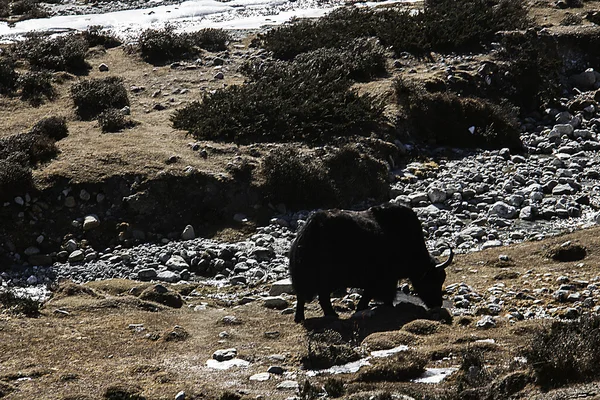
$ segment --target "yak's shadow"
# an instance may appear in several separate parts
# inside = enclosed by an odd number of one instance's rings
[[[379,332],[399,330],[402,326],[412,321],[419,319],[437,320],[444,322],[449,322],[453,319],[446,308],[428,310],[424,307],[416,304],[402,302],[397,304],[393,307],[389,306],[380,306],[367,310],[355,313],[349,318],[335,318],[331,317],[309,318],[304,321],[304,326],[310,333],[323,332],[327,330],[332,330],[337,332],[346,340],[351,340],[361,342],[365,338],[375,332]]]

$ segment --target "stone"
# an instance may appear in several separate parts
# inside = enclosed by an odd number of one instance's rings
[[[565,195],[573,193],[573,189],[570,185],[566,184],[557,184],[552,190],[552,194],[556,196]]]
[[[285,380],[278,384],[276,388],[279,390],[286,390],[295,391],[299,389],[299,385],[297,381],[289,380]]]
[[[186,262],[184,258],[178,255],[173,255],[175,256],[172,256],[166,261],[165,265],[169,268],[173,270],[180,271],[189,268],[189,266],[187,262]]]
[[[109,71],[109,67],[104,63],[103,63],[99,65],[98,70],[101,72],[107,72]]]
[[[186,397],[185,392],[186,391],[181,391],[177,393],[175,397],[175,400],[185,400]]]
[[[279,296],[271,296],[263,299],[264,302],[264,306],[268,308],[282,310],[288,307],[289,305],[290,304],[286,300]]]
[[[84,217],[83,226],[83,230],[86,231],[96,228],[100,225],[100,221],[98,217],[95,215],[88,215]]]
[[[517,215],[517,209],[510,205],[501,201],[497,201],[499,202],[494,203],[490,209],[489,212],[490,215],[495,215],[501,218],[510,219],[514,219]]]
[[[168,271],[162,271],[157,274],[156,278],[161,281],[172,283],[173,283],[177,282],[181,280],[181,276],[178,272],[172,271],[166,270]]]
[[[28,277],[26,282],[27,282],[28,285],[32,286],[37,284],[38,282],[38,280],[36,276],[32,275]]]
[[[480,329],[488,329],[493,328],[497,325],[493,317],[489,315],[486,315],[476,322],[476,327]]]
[[[566,135],[570,137],[572,137],[574,131],[574,127],[572,125],[568,124],[555,124],[552,130],[558,133],[560,138],[561,135]]]
[[[230,360],[236,357],[237,355],[237,349],[233,348],[228,348],[230,349],[222,349],[218,350],[213,353],[212,358],[218,361],[225,361]]]
[[[439,203],[443,203],[447,200],[447,195],[446,191],[439,188],[433,187],[435,188],[430,188],[427,193],[430,202],[434,204]]]
[[[191,240],[196,238],[194,229],[192,225],[187,225],[184,229],[181,235],[181,239],[184,240]]]
[[[81,200],[86,201],[90,200],[91,196],[85,189],[82,189],[80,192],[79,197]]]
[[[526,221],[531,221],[535,218],[536,212],[536,211],[535,207],[530,206],[526,206],[521,209],[519,213],[519,218]]]
[[[65,198],[65,200],[64,205],[69,208],[72,208],[76,206],[75,198],[73,196],[69,196]]]
[[[279,366],[270,366],[267,370],[268,373],[279,375],[283,375],[284,371],[285,372],[283,368]]]
[[[280,280],[273,283],[269,291],[269,295],[272,296],[279,296],[284,293],[288,294],[292,294],[294,293],[291,281],[288,277],[284,279]]]
[[[31,246],[32,247],[29,247],[24,250],[24,254],[27,256],[30,256],[39,254],[40,252],[39,248]]]
[[[71,263],[76,262],[80,262],[84,260],[85,256],[84,252],[80,250],[76,250],[69,254],[68,261]]]
[[[424,192],[415,192],[417,193],[412,193],[408,195],[408,198],[412,206],[413,205],[417,205],[422,202],[429,202],[429,198],[428,193]]]
[[[23,204],[24,206],[25,202],[23,198],[19,196],[18,196],[14,198],[15,203],[22,206]]]
[[[268,372],[264,372],[262,373],[258,373],[253,375],[249,377],[249,380],[254,381],[260,381],[258,382],[266,381],[270,379],[270,375]]]
[[[148,280],[155,279],[157,276],[157,272],[155,269],[151,268],[145,268],[138,271],[138,279],[143,280]]]
[[[220,80],[224,79],[224,75],[222,71],[221,73],[220,70],[216,75],[215,73],[214,79],[216,79]]]

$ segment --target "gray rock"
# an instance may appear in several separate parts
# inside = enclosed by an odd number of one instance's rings
[[[496,326],[496,322],[492,316],[486,315],[476,322],[476,327],[480,329],[488,329],[493,328]]]
[[[297,391],[299,389],[299,385],[297,381],[289,380],[285,380],[278,384],[276,388],[279,390]]]
[[[415,192],[417,193],[412,193],[408,195],[408,199],[409,199],[411,205],[417,205],[422,202],[429,202],[429,198],[428,193],[424,192]]]
[[[185,392],[186,391],[181,391],[177,393],[175,397],[175,400],[185,400],[186,397]]]
[[[178,255],[173,255],[175,256],[171,256],[166,262],[165,265],[169,268],[173,270],[180,271],[189,268],[189,264],[186,262],[184,258]]]
[[[177,282],[181,280],[181,276],[178,272],[166,270],[167,271],[162,271],[157,274],[156,278],[161,281],[172,283],[173,283]]]
[[[439,203],[443,203],[446,201],[447,195],[446,191],[436,187],[435,187],[428,189],[427,195],[429,199],[430,202],[434,204]]]
[[[526,221],[533,221],[535,217],[536,213],[536,208],[532,206],[526,206],[521,209],[519,213],[519,218]]]
[[[138,279],[142,280],[146,280],[155,279],[157,276],[157,272],[155,269],[151,268],[145,268],[138,271]]]
[[[517,217],[517,212],[516,208],[508,204],[501,201],[497,201],[499,202],[494,203],[490,209],[489,212],[490,215],[495,215],[501,218],[510,219]]]
[[[39,248],[31,246],[32,247],[29,247],[24,250],[24,254],[27,256],[31,256],[39,254],[40,252]]]
[[[85,256],[84,252],[80,250],[76,250],[69,254],[69,256],[68,259],[70,263],[76,262],[80,262],[84,260]]]
[[[104,63],[103,63],[99,65],[98,70],[101,72],[107,72],[109,71],[109,67]]]
[[[258,373],[253,375],[249,377],[249,380],[254,381],[260,381],[258,382],[266,381],[270,379],[270,375],[268,372],[264,372],[262,373]]]
[[[289,305],[288,301],[279,296],[270,296],[263,299],[265,307],[273,309],[277,309],[282,310],[288,307]]]
[[[84,219],[83,226],[83,230],[86,231],[93,229],[99,226],[100,222],[99,218],[95,215],[86,215]]]
[[[32,275],[28,277],[26,282],[27,282],[28,285],[32,286],[37,284],[38,282],[38,280],[36,276]]]
[[[285,372],[283,368],[279,366],[270,366],[267,370],[268,373],[279,375],[283,375],[284,371]]]
[[[212,358],[220,362],[230,360],[236,357],[237,355],[237,349],[233,348],[228,348],[230,349],[222,349],[218,350],[213,353]]]
[[[74,197],[73,196],[69,196],[65,198],[65,200],[64,205],[69,208],[72,208],[76,206],[76,202]]]
[[[280,296],[280,295],[285,293],[289,294],[293,294],[293,290],[291,281],[288,277],[284,279],[280,280],[273,283],[269,291],[269,295],[272,296]]]
[[[84,201],[88,201],[91,197],[91,196],[85,189],[81,189],[79,196],[80,199]]]
[[[570,185],[566,184],[557,184],[552,190],[552,194],[556,196],[565,195],[570,194],[574,192],[573,188]]]
[[[196,238],[194,229],[192,225],[187,225],[184,229],[181,235],[181,239],[184,240],[191,240]]]

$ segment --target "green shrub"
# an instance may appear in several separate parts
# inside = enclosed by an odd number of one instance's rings
[[[329,52],[316,52],[292,62],[268,61],[263,64],[254,63],[243,68],[254,81],[242,86],[231,86],[204,96],[201,102],[195,102],[175,112],[171,119],[175,128],[186,130],[198,139],[229,141],[241,143],[272,141],[278,142],[301,141],[314,143],[330,141],[335,137],[357,134],[367,136],[382,119],[383,108],[368,95],[359,95],[350,88],[352,81],[345,76],[352,72],[358,75],[363,71],[345,71],[349,63],[334,69],[326,63],[337,57]]]
[[[40,315],[41,302],[27,297],[22,297],[15,295],[11,290],[0,291],[0,304],[12,314],[19,315],[23,315],[27,317],[36,317]]]
[[[193,43],[187,34],[176,34],[172,26],[167,26],[162,29],[148,29],[142,32],[138,40],[140,52],[143,59],[148,62],[156,64],[166,63],[167,62],[184,58],[188,58],[198,54],[198,50],[194,48]]]
[[[84,80],[71,86],[71,98],[73,99],[77,115],[84,120],[89,120],[94,118],[104,111],[111,108],[120,109],[129,105],[128,95],[121,78],[115,77],[108,77],[99,79]]]
[[[388,173],[387,166],[382,162],[369,155],[360,152],[356,145],[346,145],[325,159],[325,163],[326,169],[334,187],[338,204],[342,206],[351,206],[370,198],[381,201],[386,200],[389,192]]]
[[[531,340],[524,354],[528,362],[533,368],[537,382],[544,389],[559,387],[572,382],[592,382],[600,372],[600,354],[598,350],[600,343],[600,316],[583,316],[579,321],[566,322],[556,321],[535,335]]]
[[[335,190],[322,164],[313,157],[301,154],[295,147],[286,145],[272,151],[264,158],[261,171],[265,181],[264,186],[266,198],[275,204],[283,203],[292,208],[313,208],[325,205],[335,204]]]
[[[98,120],[101,130],[105,133],[114,132],[118,132],[124,129],[130,128],[134,125],[132,121],[125,117],[122,111],[114,108],[109,108],[98,115]]]
[[[227,43],[231,40],[230,34],[221,29],[209,28],[205,28],[189,34],[189,39],[197,46],[208,51],[214,52],[227,50]]]
[[[337,398],[342,397],[345,393],[344,383],[343,380],[335,378],[328,378],[324,384],[324,388],[328,396],[332,398]]]
[[[376,382],[389,381],[393,382],[402,381],[408,381],[417,378],[423,374],[426,365],[428,361],[427,357],[423,354],[415,351],[406,351],[380,361],[376,364],[365,369],[359,372],[358,380],[366,382]]]
[[[291,60],[298,54],[323,48],[333,48],[345,46],[355,38],[375,36],[376,28],[374,11],[369,8],[344,7],[334,10],[329,14],[317,20],[300,20],[286,26],[277,27],[261,35],[253,42],[255,46],[261,46],[273,52],[275,57],[284,60]]]
[[[521,0],[427,0],[421,12],[414,13],[405,7],[391,7],[380,10],[374,10],[367,8],[341,8],[318,20],[303,20],[290,25],[277,28],[258,36],[255,45],[260,45],[273,52],[275,57],[288,60],[301,53],[323,48],[339,48],[356,38],[374,36],[378,37],[384,45],[391,46],[397,55],[405,51],[419,55],[434,51],[442,52],[453,51],[475,51],[490,43],[498,31],[521,29],[530,25],[525,6]]]
[[[307,369],[324,369],[336,365],[342,365],[360,359],[361,355],[354,348],[351,344],[344,341],[338,332],[329,330],[319,333],[310,333],[308,336],[308,347],[307,352],[302,359],[303,366]]]
[[[33,133],[26,133],[13,135],[0,139],[0,159],[11,159],[24,165],[33,167],[36,163],[46,161],[56,155],[58,151],[54,140],[47,136]]]
[[[21,89],[21,99],[28,101],[35,106],[39,105],[44,102],[44,98],[50,100],[54,99],[56,93],[52,84],[52,75],[47,71],[29,71],[19,77],[18,84]]]
[[[10,8],[10,14],[15,15],[19,15],[23,17],[22,19],[44,18],[49,15],[47,11],[40,5],[38,0],[19,0],[14,2],[13,2]]]
[[[442,92],[434,93],[428,93],[419,87],[414,87],[399,79],[396,83],[396,91],[403,107],[413,138],[419,141],[440,146],[493,149],[507,147],[514,151],[522,151],[522,146],[516,113],[507,106],[496,105],[487,100],[473,97],[462,97],[455,94]]]
[[[89,47],[102,46],[107,49],[120,46],[122,43],[118,38],[111,34],[106,31],[102,26],[98,25],[89,26],[88,29],[82,32],[82,37],[87,42]]]
[[[68,130],[65,117],[52,116],[52,117],[43,118],[34,125],[31,131],[31,133],[39,135],[45,135],[51,138],[56,141],[65,138],[68,134]]]
[[[13,59],[8,57],[0,57],[0,95],[10,95],[14,93],[17,87],[18,74],[15,70],[15,63]]]
[[[31,67],[35,69],[46,69],[56,71],[67,71],[75,73],[81,73],[89,70],[89,64],[84,60],[88,49],[88,44],[80,35],[72,34],[51,38],[45,37],[39,33],[31,33],[27,35],[27,39],[17,46],[17,54],[28,61]]]
[[[0,201],[12,200],[16,196],[25,192],[31,188],[33,184],[32,171],[28,165],[28,156],[24,153],[14,153],[6,158],[0,157]]]

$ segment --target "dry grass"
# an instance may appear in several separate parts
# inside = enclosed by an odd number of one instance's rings
[[[260,394],[267,398],[284,399],[291,394],[274,389],[283,378],[274,375],[266,382],[252,382],[247,379],[254,373],[265,372],[270,365],[280,365],[304,379],[301,361],[307,350],[307,332],[288,315],[264,308],[259,301],[240,306],[225,307],[212,296],[219,289],[203,286],[198,291],[202,295],[189,298],[181,310],[158,305],[155,313],[141,309],[147,304],[134,297],[150,284],[123,280],[88,283],[94,294],[70,285],[55,299],[46,304],[38,318],[26,318],[0,313],[0,380],[16,388],[9,398],[59,399],[77,395],[98,399],[111,386],[136,387],[146,399],[171,398],[182,389],[191,396],[214,398],[224,391],[242,389],[252,398]],[[488,382],[502,375],[531,338],[546,325],[542,320],[533,320],[514,323],[500,322],[497,328],[485,331],[477,330],[472,322],[477,318],[455,318],[450,326],[415,320],[400,331],[401,325],[390,327],[379,317],[354,324],[356,336],[348,343],[360,343],[362,331],[381,331],[363,342],[373,349],[406,344],[427,358],[427,367],[458,366],[474,354],[485,363]],[[481,293],[497,282],[498,271],[515,271],[520,277],[501,280],[509,290],[520,290],[552,285],[558,276],[564,275],[580,279],[591,279],[597,275],[600,262],[600,227],[541,241],[460,256],[450,269],[446,283],[465,282]],[[357,375],[341,375],[348,393],[375,389],[429,393],[451,388],[459,380],[469,378],[458,375],[439,385],[425,386],[402,382],[360,382]],[[217,372],[204,366],[216,349],[237,347],[239,357],[252,362],[249,368]],[[585,245],[589,255],[581,262],[556,262],[546,257],[548,249],[568,240]],[[165,337],[178,324],[189,336],[182,335],[180,341],[151,340]],[[314,301],[306,309],[309,320],[320,321],[321,311]],[[393,371],[384,359],[372,359],[375,371]],[[506,299],[505,308],[531,303],[531,300]],[[233,314],[243,322],[238,325],[225,325],[222,318]],[[512,261],[503,266],[498,263],[498,254],[507,254]],[[327,376],[309,379],[319,388],[326,383]],[[173,289],[188,295],[192,287],[174,285]],[[194,311],[193,306],[201,302],[209,303],[205,310]],[[528,396],[539,392],[535,386],[529,385],[525,390]],[[274,354],[285,355],[285,361],[279,362],[268,357]],[[280,331],[279,338],[267,338],[265,332]],[[129,324],[143,324],[144,330],[137,333]],[[336,329],[341,323],[323,321],[323,325]],[[246,291],[240,294],[259,294],[266,287]],[[554,304],[552,296],[541,297],[545,304]],[[351,312],[343,312],[341,324],[345,324]],[[230,334],[226,339],[218,336],[223,330]],[[67,311],[70,315],[54,312],[58,309]],[[494,343],[480,341],[485,339],[493,339]],[[27,376],[32,380],[17,380]]]

